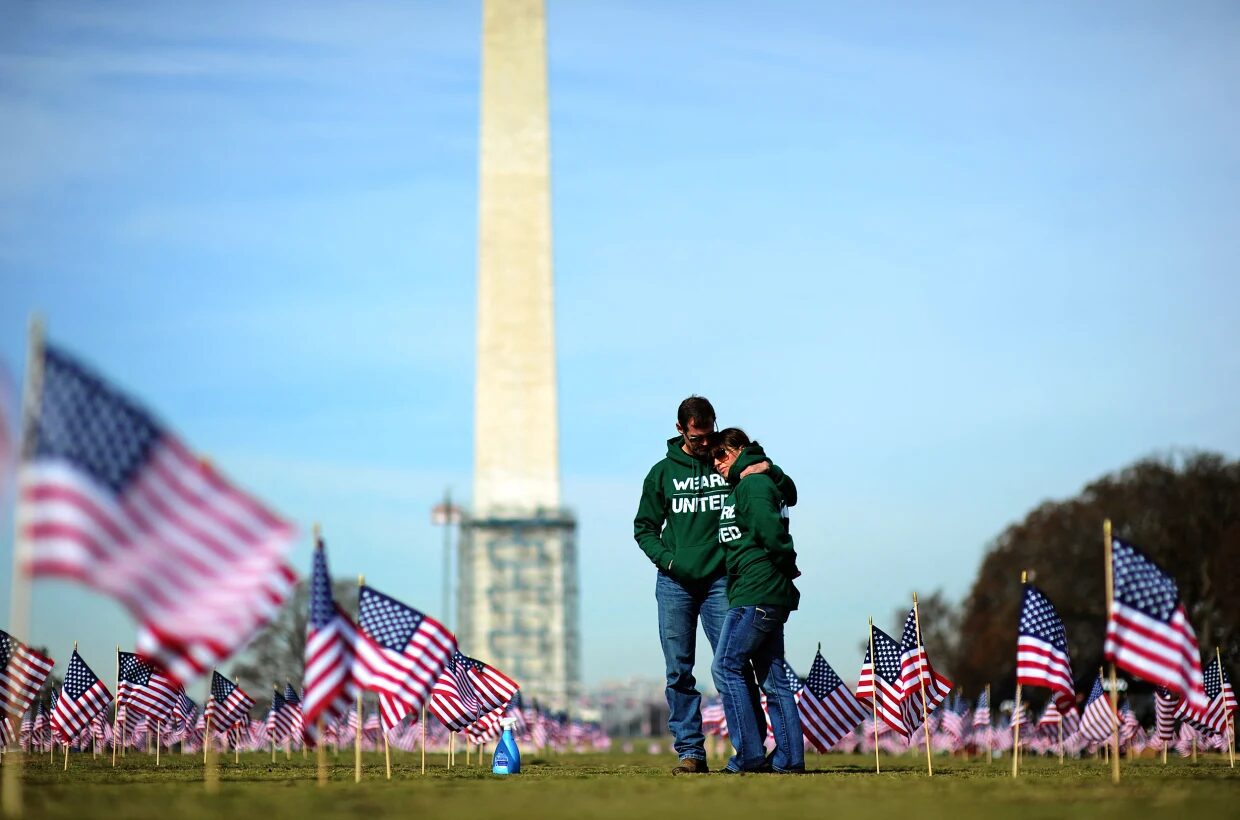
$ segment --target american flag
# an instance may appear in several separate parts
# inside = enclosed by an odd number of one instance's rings
[[[1027,704],[1022,700],[1016,702],[1013,708],[1013,711],[1009,726],[1026,725],[1029,721],[1029,712]]]
[[[290,682],[286,681],[286,687],[283,694],[287,709],[293,721],[294,725],[292,736],[294,738],[298,738],[302,736],[304,729],[304,721],[302,712],[301,699],[296,691]]]
[[[1136,733],[1139,728],[1139,724],[1128,700],[1126,698],[1121,705],[1120,710],[1120,720],[1119,739],[1121,744],[1126,745],[1135,737]]]
[[[461,731],[476,720],[480,719],[490,710],[484,705],[468,672],[469,659],[458,651],[454,653],[432,687],[428,710],[453,731]]]
[[[193,727],[198,716],[198,705],[182,690],[179,695],[175,709],[174,717],[184,732]]]
[[[153,662],[133,653],[118,652],[119,680],[117,702],[134,714],[147,716],[156,721],[166,722],[172,717],[180,702],[181,686],[164,672]]]
[[[1058,725],[1062,723],[1063,717],[1057,706],[1055,699],[1051,698],[1048,702],[1037,722],[1037,727],[1046,727]]]
[[[1226,732],[1229,716],[1236,710],[1236,698],[1225,669],[1222,669],[1218,656],[1207,666],[1203,674],[1204,693],[1209,700],[1201,725],[1219,735]]]
[[[1177,710],[1182,700],[1179,696],[1161,687],[1156,687],[1155,692],[1155,735],[1160,741],[1169,742],[1175,740],[1177,736],[1176,732]]]
[[[76,580],[119,599],[140,622],[138,650],[159,663],[178,683],[192,679],[237,650],[276,614],[296,578],[284,560],[293,540],[293,528],[214,472],[142,408],[64,352],[50,345],[44,351],[41,405],[33,435],[33,456],[23,464],[18,515],[22,534],[31,541],[30,572],[36,576],[57,576]]]
[[[943,732],[952,740],[952,748],[956,747],[963,740],[965,733],[965,717],[968,711],[968,703],[958,692],[954,697],[950,707],[942,713],[941,725]]]
[[[1019,622],[1016,672],[1018,684],[1050,688],[1058,706],[1066,710],[1075,703],[1075,694],[1064,625],[1048,598],[1034,585],[1026,583]]]
[[[973,727],[984,727],[989,728],[991,724],[991,715],[988,690],[984,690],[978,700],[974,711],[973,722]]]
[[[519,691],[519,685],[495,667],[473,658],[465,657],[468,674],[474,683],[475,690],[484,707],[492,710],[503,709]]]
[[[236,684],[213,670],[211,688],[211,695],[208,701],[206,712],[214,731],[222,732],[240,721],[248,721],[249,710],[255,705],[255,701]]]
[[[272,703],[266,722],[267,737],[273,742],[278,744],[283,743],[290,738],[299,727],[296,715],[296,704],[290,704],[278,688],[273,689]]]
[[[726,719],[722,702],[717,699],[713,699],[701,708],[703,732],[708,735],[723,735],[726,724]]]
[[[1118,719],[1102,686],[1101,676],[1095,679],[1089,696],[1085,704],[1081,721],[1080,733],[1087,740],[1098,742],[1109,740],[1113,735]]]
[[[1107,660],[1135,675],[1178,694],[1185,699],[1188,713],[1198,719],[1205,713],[1208,703],[1203,686],[1198,644],[1180,599],[1176,582],[1138,549],[1118,539],[1113,539],[1114,602],[1107,627],[1104,653]]]
[[[872,664],[869,646],[864,659],[856,692],[857,700],[873,700],[877,689],[876,707],[880,719],[893,730],[907,738],[911,732],[911,727],[906,726],[900,707],[901,690],[900,685],[900,645],[880,628],[871,626],[871,640],[876,662]]]
[[[61,693],[54,707],[50,718],[52,731],[65,743],[69,743],[87,730],[94,717],[103,712],[112,700],[111,693],[82,659],[75,648],[67,668]]]
[[[848,689],[819,651],[813,660],[809,674],[801,691],[798,705],[804,736],[819,752],[827,752],[860,723],[864,720],[867,710]]]
[[[354,646],[355,657],[353,674],[361,688],[379,693],[380,707],[387,727],[395,726],[406,715],[418,712],[426,702],[437,679],[456,650],[456,637],[436,620],[368,586],[362,586],[359,592],[358,634]]]
[[[357,638],[357,629],[351,619],[333,600],[323,539],[319,538],[315,548],[305,650],[305,666],[302,710],[304,723],[303,732],[307,742],[313,742],[317,736],[317,724],[331,725],[350,711],[358,690],[353,674],[354,648]]]
[[[0,629],[0,695],[3,699],[0,708],[14,717],[20,717],[29,709],[54,665],[53,660],[30,648]]]
[[[915,607],[910,609],[905,623],[901,641],[900,671],[901,703],[905,723],[910,731],[921,725],[923,714],[923,703],[922,682],[924,680],[925,710],[927,714],[937,708],[950,692],[953,685],[952,681],[934,670],[928,658],[924,645],[919,642]]]

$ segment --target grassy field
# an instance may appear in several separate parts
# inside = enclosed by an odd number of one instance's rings
[[[444,757],[431,757],[424,777],[417,754],[393,753],[393,780],[384,780],[383,755],[365,755],[363,784],[353,784],[352,756],[340,754],[325,788],[316,786],[314,760],[298,756],[272,764],[268,755],[243,755],[238,766],[230,756],[220,759],[220,789],[213,795],[204,790],[201,758],[166,754],[158,770],[148,756],[130,754],[113,770],[108,759],[73,755],[67,773],[44,757],[27,761],[26,815],[33,818],[169,820],[173,818],[369,818],[382,816],[471,818],[688,818],[778,820],[791,817],[895,816],[912,811],[925,818],[1058,818],[1070,816],[1140,820],[1148,813],[1223,820],[1240,816],[1240,769],[1229,769],[1226,757],[1204,756],[1195,764],[1174,757],[1166,767],[1155,758],[1123,763],[1123,784],[1112,787],[1107,766],[1098,761],[1029,760],[1021,779],[1011,781],[1009,761],[935,759],[935,777],[926,778],[924,757],[883,758],[883,774],[875,775],[873,757],[832,755],[808,759],[812,773],[802,776],[715,774],[674,778],[667,773],[674,758],[619,753],[525,758],[521,776],[497,777],[478,766],[447,769]]]

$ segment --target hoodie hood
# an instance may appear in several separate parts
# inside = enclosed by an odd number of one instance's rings
[[[686,467],[704,467],[709,471],[711,468],[708,460],[698,458],[684,451],[683,447],[684,443],[683,436],[678,435],[669,439],[667,443],[667,457],[673,461]]]
[[[730,486],[734,487],[740,482],[743,471],[756,464],[770,461],[759,442],[753,441],[740,452],[729,473],[728,482]]]

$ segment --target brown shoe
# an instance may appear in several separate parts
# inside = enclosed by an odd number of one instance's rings
[[[679,764],[671,770],[673,775],[694,774],[699,774],[708,773],[709,769],[705,760],[693,758],[685,758],[680,760]]]

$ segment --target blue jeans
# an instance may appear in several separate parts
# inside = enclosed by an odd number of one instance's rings
[[[657,576],[656,586],[660,639],[666,666],[666,696],[669,708],[669,727],[674,739],[674,747],[680,759],[693,758],[704,761],[706,757],[700,705],[701,698],[693,672],[699,617],[713,651],[717,644],[727,608],[726,581],[724,577],[699,584],[685,584],[660,571]]]
[[[736,752],[727,765],[731,771],[758,770],[766,761],[764,741],[767,733],[767,725],[761,706],[758,681],[766,694],[771,730],[777,744],[769,762],[775,771],[804,770],[804,744],[800,717],[784,664],[784,628],[789,612],[786,608],[762,605],[737,607],[728,610],[716,652],[712,669],[716,686],[721,694],[730,737]]]

